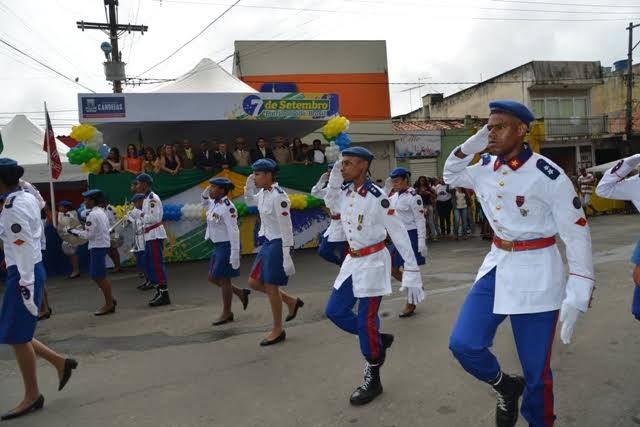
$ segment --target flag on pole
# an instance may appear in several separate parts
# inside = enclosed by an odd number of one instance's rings
[[[56,140],[51,123],[48,111],[45,102],[46,130],[44,140],[43,150],[47,152],[49,159],[49,163],[51,170],[51,177],[54,179],[58,179],[62,172],[62,166],[58,151],[57,152]]]
[[[0,132],[0,152],[1,154],[4,148],[3,142],[2,140],[2,136]]]

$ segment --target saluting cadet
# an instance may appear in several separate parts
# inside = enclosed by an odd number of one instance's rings
[[[330,211],[330,215],[331,221],[329,226],[320,239],[318,254],[324,259],[339,266],[342,264],[348,252],[348,244],[346,241],[346,236],[342,227],[340,219],[341,217],[339,212]],[[324,200],[328,189],[329,174],[335,164],[331,163],[328,166],[328,171],[322,175],[317,183],[311,190],[311,195],[319,199]]]
[[[245,202],[249,206],[258,206],[261,224],[258,236],[263,237],[264,241],[255,260],[250,272],[249,286],[253,289],[267,294],[270,302],[273,318],[273,325],[270,334],[260,342],[260,346],[269,346],[286,340],[286,334],[282,324],[282,305],[283,301],[288,307],[289,313],[285,321],[291,321],[296,317],[298,309],[305,304],[300,298],[295,298],[283,291],[282,287],[287,285],[289,277],[295,274],[295,267],[290,254],[294,244],[292,224],[290,214],[290,202],[286,193],[278,185],[276,181],[277,164],[272,159],[261,159],[252,164],[253,173],[247,179],[244,191]]]
[[[111,285],[107,278],[106,261],[106,257],[110,248],[109,225],[109,221],[107,215],[104,210],[100,205],[105,201],[105,194],[100,190],[94,189],[82,193],[85,205],[89,212],[85,224],[85,229],[67,228],[66,232],[75,236],[88,240],[88,247],[90,254],[90,276],[97,283],[103,294],[105,301],[104,306],[94,313],[95,316],[101,316],[115,313],[117,302],[112,296],[112,290]]]
[[[0,198],[5,200],[0,217],[0,237],[3,243],[7,270],[7,275],[0,319],[0,344],[10,344],[15,352],[17,363],[22,375],[25,391],[23,399],[14,409],[0,416],[0,420],[7,420],[20,417],[43,407],[45,398],[39,392],[36,370],[36,355],[42,357],[55,367],[58,374],[60,391],[66,385],[77,365],[75,360],[65,358],[33,337],[37,325],[38,307],[42,300],[46,272],[43,264],[40,243],[41,229],[40,214],[41,206],[34,196],[21,190],[18,183],[25,170],[13,160],[6,158],[0,158]]]
[[[492,246],[477,275],[476,282],[465,300],[450,338],[449,348],[465,370],[478,379],[491,385],[497,396],[496,423],[497,427],[512,427],[517,423],[519,398],[524,393],[521,411],[531,427],[553,426],[555,418],[553,404],[553,382],[550,362],[558,314],[562,325],[560,336],[565,345],[570,342],[576,320],[589,307],[594,281],[590,232],[580,201],[569,178],[550,160],[534,152],[523,140],[534,117],[527,107],[515,101],[496,101],[489,104],[490,112],[488,125],[454,150],[445,163],[444,178],[447,184],[474,190],[495,233]],[[509,315],[524,377],[504,374],[496,358],[489,350],[498,327]],[[556,243],[556,233],[564,241],[569,265],[568,280],[565,275],[562,259]],[[478,163],[468,166],[475,154],[488,147],[491,152],[483,155]]]
[[[154,289],[147,275],[147,270],[145,262],[145,251],[144,228],[142,216],[142,207],[145,196],[143,193],[135,193],[130,202],[135,206],[126,214],[126,218],[127,225],[131,226],[134,234],[133,239],[133,245],[132,250],[136,260],[137,267],[140,273],[144,278],[145,281],[136,288],[140,290],[145,290]]]
[[[363,384],[354,391],[350,398],[352,405],[363,405],[375,399],[383,390],[380,378],[380,369],[386,358],[386,351],[392,344],[394,337],[390,334],[379,334],[380,322],[378,312],[382,297],[391,293],[391,266],[390,255],[385,245],[387,232],[406,262],[401,289],[407,289],[410,301],[416,305],[424,299],[420,272],[406,231],[387,197],[366,175],[374,156],[370,151],[362,147],[351,147],[342,151],[342,156],[335,164],[329,179],[329,189],[325,197],[325,201],[330,210],[341,213],[342,226],[348,240],[350,250],[334,283],[334,289],[325,308],[326,315],[340,328],[359,337],[361,351],[366,361]],[[357,315],[353,310],[357,302],[358,306]]]
[[[137,192],[145,194],[142,209],[142,216],[144,228],[145,250],[145,264],[147,268],[147,276],[156,287],[156,294],[153,299],[149,302],[149,306],[156,307],[170,304],[171,302],[169,297],[167,273],[163,258],[163,248],[164,240],[167,236],[162,222],[163,214],[163,208],[161,200],[156,194],[151,191],[153,180],[150,175],[144,173],[137,176]]]
[[[611,199],[632,201],[638,210],[640,210],[640,176],[637,175],[629,178],[626,177],[640,165],[640,153],[619,161],[613,168],[606,171],[599,183],[596,189],[596,194],[601,197]],[[635,285],[632,306],[632,313],[637,320],[640,320],[640,242],[639,240],[630,260],[635,266],[633,273],[633,278]]]
[[[210,240],[215,244],[209,263],[208,280],[222,289],[223,311],[221,315],[212,325],[217,326],[234,321],[234,315],[231,310],[233,294],[239,298],[245,311],[249,301],[250,290],[238,288],[231,283],[231,278],[239,276],[240,258],[240,232],[238,226],[238,214],[234,204],[228,198],[229,192],[234,189],[233,183],[227,178],[220,177],[209,180],[210,185],[202,194],[202,204],[207,210],[207,227],[205,238]]]
[[[73,279],[80,276],[79,260],[76,251],[79,245],[86,243],[86,242],[68,234],[64,230],[67,228],[73,228],[81,225],[77,212],[73,208],[72,202],[65,200],[61,200],[57,203],[58,208],[56,229],[60,238],[63,240],[62,245],[62,250],[64,254],[68,256],[72,267],[72,271],[68,278]]]
[[[44,199],[38,189],[32,184],[22,179],[20,179],[18,184],[21,189],[26,192],[33,195],[36,199],[41,209],[45,207],[46,203]]]
[[[422,199],[411,186],[410,181],[411,174],[407,169],[399,167],[395,169],[390,173],[385,190],[389,197],[391,207],[403,224],[408,233],[415,258],[419,266],[425,264],[427,255],[426,234],[426,221]],[[392,262],[392,275],[397,281],[402,281],[402,270],[404,263],[402,255],[392,244],[389,249]],[[399,315],[400,318],[410,317],[415,313],[416,305],[408,301]],[[388,186],[391,188],[389,192]]]

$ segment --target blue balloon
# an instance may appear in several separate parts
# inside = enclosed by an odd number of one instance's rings
[[[104,144],[100,147],[99,152],[100,156],[104,159],[107,158],[110,149],[108,145]]]
[[[257,206],[248,206],[247,209],[248,214],[253,215],[258,214],[258,210]]]
[[[337,136],[335,140],[335,144],[339,147],[340,151],[344,150],[345,149],[351,145],[352,141],[350,137],[347,133],[343,132]]]

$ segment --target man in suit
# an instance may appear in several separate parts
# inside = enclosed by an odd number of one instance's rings
[[[200,144],[200,148],[199,152],[195,155],[195,164],[197,168],[210,172],[212,171],[215,165],[215,152],[209,148],[208,142],[203,140]]]
[[[235,158],[232,154],[227,151],[227,143],[219,143],[217,153],[216,151],[214,159],[216,167],[220,167],[224,169],[228,169],[236,166],[237,162]]]
[[[266,139],[260,136],[257,141],[257,147],[251,151],[250,155],[252,164],[261,159],[266,158],[276,161],[272,150],[268,147],[268,143]]]

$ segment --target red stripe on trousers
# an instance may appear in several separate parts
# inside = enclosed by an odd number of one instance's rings
[[[156,278],[158,279],[159,285],[166,285],[166,279],[163,272],[162,267],[160,263],[160,258],[159,247],[160,241],[156,239],[152,241],[151,247],[152,249],[152,258],[154,266],[154,269],[156,273]]]
[[[260,281],[260,277],[261,267],[262,261],[259,261],[254,268],[254,269],[251,274],[251,278],[257,281]]]
[[[550,365],[552,351],[556,328],[558,319],[558,315],[556,315],[550,339],[549,346],[542,375],[543,383],[544,420],[545,425],[548,427],[552,427],[554,423],[553,387],[553,380],[550,375],[551,368]]]
[[[379,358],[380,352],[380,339],[379,332],[376,326],[376,321],[379,304],[381,297],[369,297],[369,304],[367,316],[367,329],[369,340],[369,344],[371,355],[371,361],[375,361]]]

